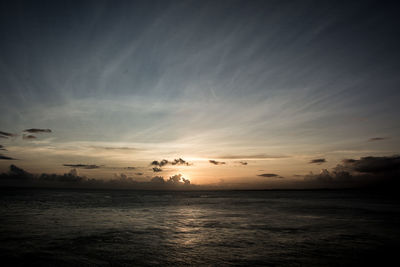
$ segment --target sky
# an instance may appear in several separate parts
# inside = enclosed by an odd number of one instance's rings
[[[0,11],[0,171],[7,172],[11,163],[32,173],[67,173],[73,170],[82,176],[105,180],[123,176],[144,182],[155,176],[169,177],[180,174],[193,184],[240,185],[257,188],[306,180],[311,174],[326,175],[325,171],[332,173],[340,166],[369,162],[370,158],[399,167],[400,135],[400,74],[400,22],[398,18],[399,7],[380,1],[232,1],[2,1]],[[367,173],[352,169],[358,175]],[[169,163],[158,165],[164,158]]]

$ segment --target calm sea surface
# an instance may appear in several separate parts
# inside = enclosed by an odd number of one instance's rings
[[[0,254],[3,266],[27,265],[61,266],[217,266],[364,266],[369,263],[387,267],[390,260],[398,260],[400,231],[400,200],[386,195],[352,191],[245,191],[197,192],[100,191],[77,190],[0,189]]]

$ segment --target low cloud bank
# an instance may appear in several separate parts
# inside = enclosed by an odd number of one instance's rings
[[[133,178],[135,177],[129,177],[123,173],[116,175],[113,179],[107,180],[88,178],[84,176],[79,176],[77,169],[71,169],[69,172],[62,175],[58,174],[49,174],[45,173],[41,174],[32,174],[14,165],[10,165],[9,171],[5,173],[0,174],[0,186],[17,187],[50,187],[73,188],[87,188],[110,189],[127,189],[150,190],[191,190],[198,189],[199,186],[191,184],[189,180],[185,178],[180,174],[174,175],[165,180],[162,176],[153,177],[150,181],[138,181]],[[138,173],[137,175],[142,175],[142,173]]]
[[[399,185],[400,173],[400,155],[392,155],[394,156],[378,157],[372,156],[366,157],[362,157],[359,159],[345,159],[339,164],[331,170],[324,169],[318,174],[311,173],[304,176],[305,185],[310,185],[320,187],[369,187],[373,186],[380,187],[389,187],[393,185]]]

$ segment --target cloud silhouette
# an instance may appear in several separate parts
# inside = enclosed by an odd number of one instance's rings
[[[367,140],[370,142],[379,141],[389,139],[385,137],[374,137]]]
[[[162,169],[157,167],[154,167],[152,168],[153,172],[162,172]]]
[[[181,158],[178,159],[174,159],[171,163],[173,165],[184,165],[188,166],[191,164]]]
[[[161,167],[162,167],[168,164],[168,160],[164,159],[160,161],[155,160],[150,163],[150,165]]]
[[[18,135],[16,134],[6,132],[0,131],[0,138],[5,138],[14,137]]]
[[[316,158],[318,159],[313,159],[308,163],[313,164],[318,164],[318,165],[326,162],[326,159],[324,158]]]
[[[134,174],[140,176],[144,174],[145,173],[139,172],[138,172]]]
[[[33,128],[29,129],[26,129],[22,132],[35,133],[49,133],[53,132],[49,129],[44,129]]]
[[[209,160],[210,163],[216,165],[222,165],[227,163],[223,162],[222,162],[214,160]]]
[[[165,159],[164,159],[160,161],[155,160],[150,163],[150,165],[160,167],[160,168],[168,164],[175,165],[184,165],[188,166],[192,165],[190,163],[186,161],[181,158],[177,158],[179,159],[174,159],[173,161],[169,161]]]
[[[282,177],[277,174],[269,173],[265,173],[263,174],[257,175],[257,176],[269,178],[284,178]]]
[[[248,163],[244,161],[240,161],[238,162],[242,165],[248,165]]]
[[[37,139],[37,137],[33,135],[26,135],[24,134],[22,138],[25,140],[32,140]]]
[[[10,157],[0,154],[0,160],[17,160],[14,158]]]
[[[63,166],[76,168],[91,169],[97,169],[101,167],[99,165],[89,164],[63,164]]]

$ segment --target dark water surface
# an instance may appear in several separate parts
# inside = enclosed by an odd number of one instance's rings
[[[0,197],[0,259],[8,266],[22,265],[61,266],[92,266],[96,265],[115,266],[155,265],[162,266],[217,266],[358,266],[373,265],[388,266],[391,259],[393,266],[400,266],[397,257],[400,251],[397,243],[400,236],[400,203],[398,199],[385,195],[354,191],[245,191],[197,192],[100,191],[77,190],[2,189]]]

